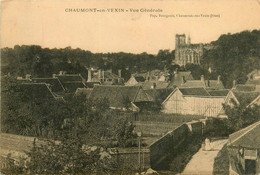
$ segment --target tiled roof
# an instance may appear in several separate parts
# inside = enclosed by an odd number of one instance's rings
[[[249,80],[245,83],[248,84],[260,85],[260,79],[255,79],[253,80]]]
[[[157,100],[155,99],[159,100],[164,101],[170,94],[173,90],[171,89],[147,89],[149,90],[144,90],[151,98],[152,96],[153,101]]]
[[[63,86],[59,80],[58,78],[32,78],[32,82],[37,83],[45,83],[51,85],[49,86],[53,92],[61,92],[65,90]]]
[[[260,92],[243,92],[233,91],[234,94],[236,98],[240,104],[248,105],[260,95]]]
[[[84,95],[88,98],[93,89],[91,88],[78,88],[75,93],[75,96]]]
[[[183,76],[185,80],[193,80],[193,77],[190,71],[185,71],[187,72],[179,72],[175,74],[174,75],[174,76],[169,84],[168,88],[169,86],[169,88],[173,88],[177,86],[178,87],[179,87],[183,84],[182,83]]]
[[[241,84],[237,84],[234,88],[235,91],[255,91],[256,89],[256,85],[255,85],[251,84],[253,85],[248,84],[248,85]]]
[[[108,86],[104,86],[100,85],[102,86],[95,86],[90,94],[89,98],[92,99],[99,99],[106,98],[109,100],[110,106],[111,107],[123,108],[125,104],[124,105],[126,99],[127,100],[129,99],[130,102],[136,102],[153,101],[149,97],[144,91],[141,87],[135,86],[120,86],[114,85]]]
[[[156,85],[155,89],[164,89],[168,87],[169,83],[170,82],[156,81],[145,81],[142,86],[144,90],[151,89],[151,87],[155,84]]]
[[[62,84],[65,82],[80,81],[84,81],[84,78],[79,74],[67,74],[63,75],[56,75],[59,80],[60,80]]]
[[[212,96],[227,96],[227,95],[230,90],[228,89],[225,89],[221,90],[208,90],[208,93]]]
[[[117,79],[121,78],[117,75],[109,71],[104,71],[104,78],[107,79],[111,79],[111,80],[113,79]],[[98,73],[95,73],[92,78],[91,81],[100,81]]]
[[[51,91],[47,84],[45,83],[23,83],[19,86],[21,87],[21,92],[28,97],[34,99],[54,99],[55,97],[55,96]]]
[[[203,87],[209,89],[224,89],[223,83],[221,81],[215,80],[207,80],[203,81],[199,80],[189,80],[185,82],[181,87]]]
[[[228,146],[233,146],[237,147],[242,146],[240,147],[255,148],[260,149],[260,135],[259,137],[260,129],[260,121],[257,122],[249,126],[234,133],[230,135],[229,134],[229,139]]]
[[[75,93],[75,91],[79,88],[84,88],[85,86],[82,81],[74,81],[70,82],[64,82],[63,85],[66,91],[67,92],[71,93]]]
[[[179,88],[179,89],[184,96],[210,96],[210,95],[205,88]]]
[[[79,74],[67,74],[63,75],[57,75],[57,77],[60,81],[66,91],[67,92],[71,93],[75,93],[76,89],[79,88],[83,88],[85,87],[84,82],[85,81],[83,77]]]
[[[206,87],[204,82],[203,82],[200,80],[189,80],[185,82],[181,87],[192,87],[190,88],[194,87],[192,88],[197,87],[204,87],[205,88]]]

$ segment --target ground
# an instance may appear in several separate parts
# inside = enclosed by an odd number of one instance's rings
[[[227,139],[223,139],[212,142],[211,141],[211,145],[212,149],[208,151],[204,151],[202,147],[196,154],[195,154],[187,165],[182,173],[184,175],[204,175],[213,174],[215,168],[214,165],[216,166],[215,160],[219,155],[220,150],[222,150],[223,146],[227,143]]]

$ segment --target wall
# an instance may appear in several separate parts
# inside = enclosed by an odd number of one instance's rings
[[[163,105],[163,111],[161,112],[167,113],[188,115],[186,114],[193,115],[201,115],[206,116],[213,117],[217,116],[220,112],[222,108],[222,103],[224,103],[225,99],[225,97],[205,97],[187,96],[183,96],[179,90],[176,90],[172,95]]]
[[[181,149],[183,150],[190,141],[194,138],[201,138],[202,140],[202,135],[207,132],[213,129],[213,120],[212,122],[210,118],[208,121],[206,120],[195,121],[186,123],[181,125],[172,131],[169,132],[151,145],[149,149],[150,149],[150,164],[152,169],[157,170],[167,170],[167,165],[172,161],[173,157],[179,154]]]

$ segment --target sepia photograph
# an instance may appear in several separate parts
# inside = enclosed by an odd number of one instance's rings
[[[0,97],[1,120],[0,129],[0,175],[20,174],[105,175],[260,175],[260,0],[98,0],[0,0],[0,72],[1,76]]]

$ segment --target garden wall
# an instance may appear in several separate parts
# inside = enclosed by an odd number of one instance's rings
[[[213,121],[210,119],[207,120],[203,119],[201,120],[189,122],[186,123],[181,125],[172,131],[169,132],[158,140],[152,144],[151,144],[149,148],[150,150],[150,164],[152,169],[157,170],[167,170],[169,169],[169,165],[173,158],[184,150],[185,152],[185,147],[194,140],[197,139],[197,140],[202,139],[203,134],[213,129]]]

